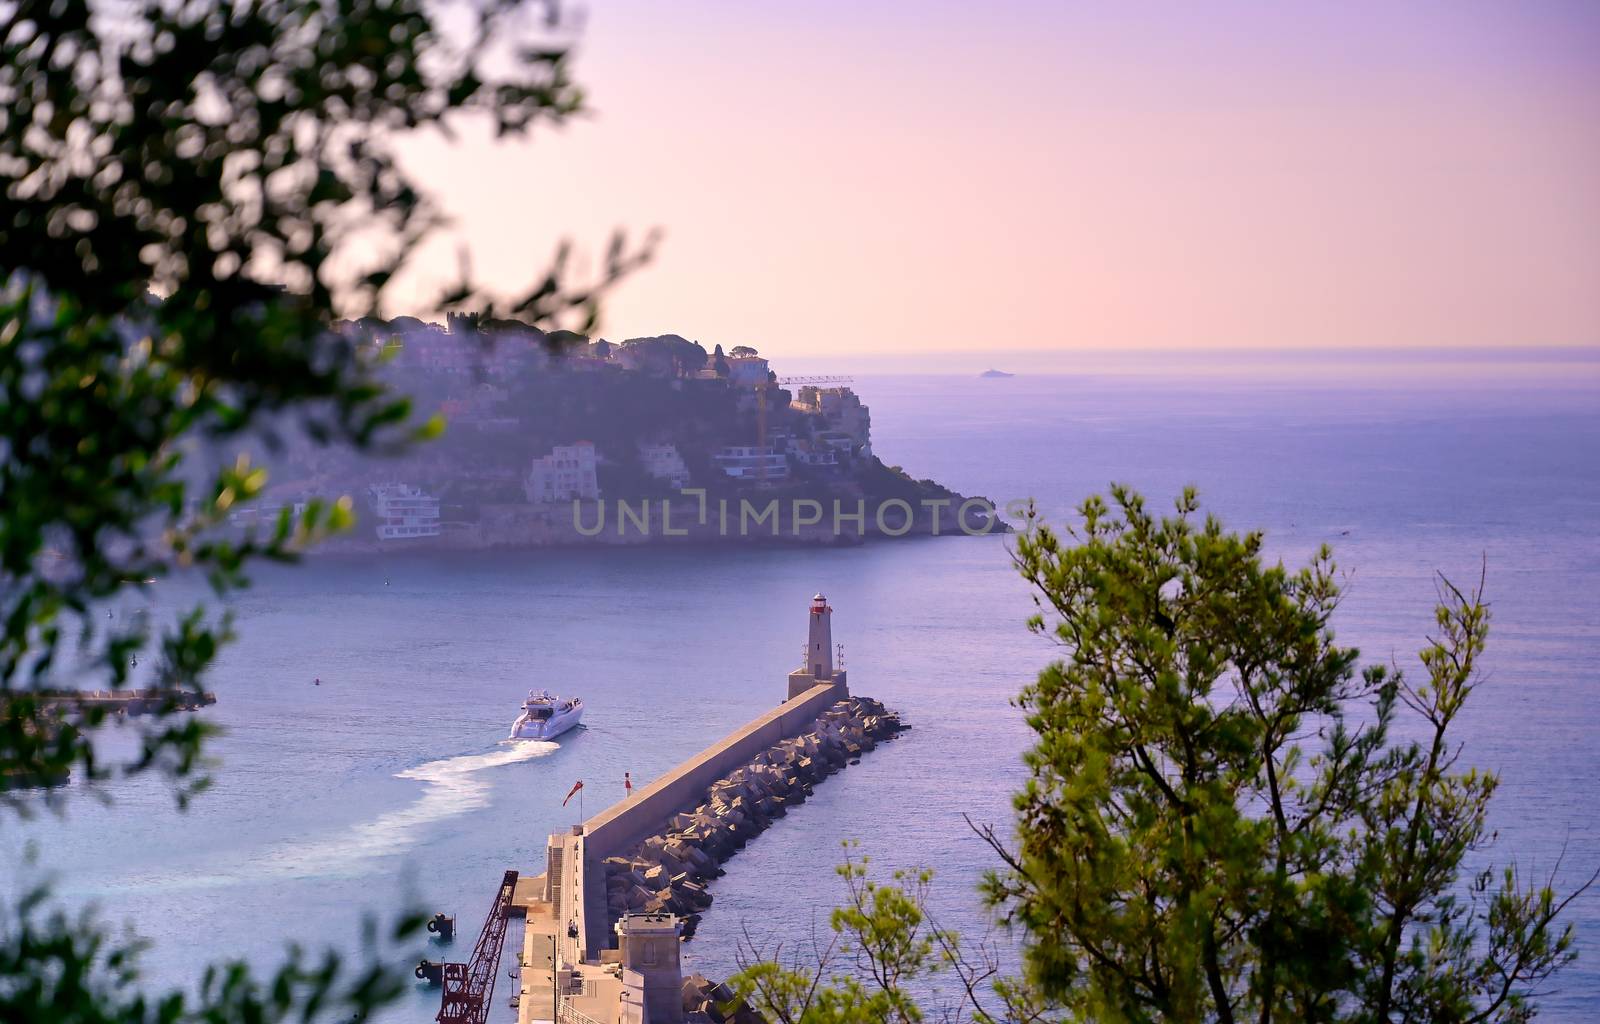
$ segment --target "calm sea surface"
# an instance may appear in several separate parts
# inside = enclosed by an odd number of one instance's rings
[[[622,795],[622,772],[647,780],[778,701],[803,633],[806,601],[819,589],[830,597],[853,688],[898,707],[915,729],[819,787],[816,797],[749,846],[714,885],[716,903],[688,950],[691,970],[729,974],[741,932],[767,937],[776,923],[819,926],[840,890],[832,871],[848,838],[884,867],[926,864],[937,869],[936,907],[947,923],[973,933],[984,927],[972,886],[990,860],[961,819],[1005,823],[1029,735],[1008,700],[1053,654],[1023,627],[1032,605],[999,537],[873,543],[860,549],[549,552],[320,561],[267,575],[234,603],[240,636],[215,674],[218,782],[185,814],[155,778],[117,785],[111,807],[76,800],[63,819],[0,823],[0,885],[50,874],[62,896],[154,940],[145,965],[153,982],[190,985],[203,962],[231,955],[271,966],[289,941],[357,948],[362,913],[389,914],[410,903],[457,914],[464,956],[505,867],[539,871],[545,834],[577,819],[561,798],[581,778],[589,814]],[[1494,617],[1487,676],[1462,725],[1466,761],[1501,772],[1492,856],[1537,877],[1556,867],[1567,884],[1600,866],[1600,371],[1588,360],[1567,365],[1487,365],[1465,374],[1305,372],[975,377],[860,377],[879,454],[913,473],[1000,500],[1034,497],[1053,522],[1112,479],[1132,483],[1163,504],[1187,482],[1232,526],[1265,528],[1272,553],[1294,562],[1332,542],[1349,587],[1336,627],[1370,659],[1410,664],[1431,622],[1435,570],[1472,580],[1485,556]],[[1581,958],[1544,997],[1547,1020],[1587,1020],[1600,1011],[1600,892],[1574,905]],[[553,745],[500,745],[523,693],[535,685],[586,698],[588,728]],[[438,995],[418,989],[389,1019],[430,1021]],[[154,605],[175,608],[195,590],[180,580],[154,587]],[[36,867],[21,866],[25,838],[37,846]],[[495,1019],[510,1020],[503,979]]]

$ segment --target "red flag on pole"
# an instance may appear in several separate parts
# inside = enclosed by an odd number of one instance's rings
[[[580,792],[583,786],[583,782],[579,779],[569,792],[563,802],[563,807],[565,807],[572,797]]]

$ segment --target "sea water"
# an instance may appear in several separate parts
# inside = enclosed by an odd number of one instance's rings
[[[911,539],[844,549],[720,548],[405,554],[270,570],[231,603],[240,633],[210,680],[219,702],[203,714],[221,726],[214,786],[181,814],[162,780],[143,776],[109,786],[110,806],[76,798],[63,816],[0,823],[0,884],[10,890],[48,876],[61,898],[154,941],[143,962],[151,986],[193,986],[203,963],[236,956],[268,969],[290,941],[358,950],[364,914],[385,919],[410,906],[457,916],[456,943],[392,951],[398,960],[465,958],[505,868],[541,871],[545,837],[622,797],[625,770],[638,786],[779,701],[801,645],[810,595],[827,594],[853,691],[889,702],[914,728],[817,787],[816,795],[731,859],[685,965],[719,979],[735,969],[741,946],[807,938],[839,896],[840,842],[857,839],[880,873],[925,864],[938,872],[931,903],[942,923],[978,939],[988,922],[973,888],[994,858],[967,821],[1006,830],[1030,734],[1010,700],[1055,654],[1049,642],[1026,631],[1031,595],[1009,562],[1010,540],[1001,536]],[[1501,773],[1487,858],[1571,886],[1599,866],[1600,717],[1600,374],[1591,358],[1569,363],[1482,365],[1472,374],[1375,366],[1341,374],[1307,366],[1041,375],[984,381],[970,375],[861,377],[855,386],[872,410],[874,448],[913,474],[1002,501],[1034,497],[1047,522],[1066,524],[1077,501],[1117,480],[1139,487],[1158,508],[1189,483],[1230,527],[1265,529],[1269,554],[1296,563],[1332,543],[1348,589],[1334,626],[1370,660],[1409,666],[1430,627],[1437,571],[1471,584],[1485,565],[1494,618],[1484,682],[1462,719],[1463,761]],[[1547,1020],[1586,1020],[1600,1007],[1600,892],[1573,904],[1580,958],[1542,997]],[[585,727],[547,744],[502,741],[530,687],[585,698]],[[437,1012],[438,992],[417,986],[386,1019],[421,1022]],[[169,580],[151,589],[157,615],[196,598],[192,584]],[[503,969],[493,1019],[512,1020]]]

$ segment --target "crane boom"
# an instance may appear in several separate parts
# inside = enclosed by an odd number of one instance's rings
[[[469,963],[444,963],[441,1008],[436,1018],[437,1024],[486,1024],[492,1000],[494,986],[502,953],[518,871],[506,871],[492,907],[475,946]]]
[[[813,385],[846,384],[853,383],[853,378],[849,376],[830,375],[826,376],[803,376],[783,377],[777,382],[781,385]]]

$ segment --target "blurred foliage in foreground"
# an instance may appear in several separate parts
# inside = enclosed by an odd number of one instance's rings
[[[831,935],[783,950],[748,941],[735,992],[775,1024],[860,1024],[925,1020],[996,1022],[1294,1022],[1512,1024],[1534,1017],[1539,986],[1576,957],[1572,929],[1560,916],[1577,893],[1558,897],[1553,880],[1528,885],[1514,868],[1482,868],[1488,808],[1498,777],[1458,764],[1463,751],[1453,728],[1477,684],[1490,616],[1480,586],[1465,592],[1441,577],[1435,631],[1420,652],[1421,682],[1379,665],[1357,672],[1359,651],[1336,644],[1330,621],[1341,595],[1326,547],[1298,572],[1263,563],[1261,533],[1230,533],[1185,492],[1172,516],[1152,516],[1139,494],[1116,487],[1111,502],[1092,497],[1081,509],[1082,525],[1064,538],[1033,519],[1014,557],[1041,610],[1030,625],[1065,651],[1018,699],[1037,740],[1024,757],[1032,777],[1016,798],[1015,845],[979,827],[1003,864],[982,887],[986,902],[1022,942],[1023,976],[1006,978],[993,940],[967,944],[929,916],[927,874],[898,873],[888,886],[871,883],[860,859],[844,864],[849,900],[831,916]]]
[[[425,4],[417,0],[173,0],[94,4],[78,0],[14,0],[0,5],[0,773],[0,814],[20,814],[84,791],[104,798],[108,778],[152,769],[170,777],[181,803],[204,788],[206,726],[193,716],[157,715],[138,728],[138,754],[126,763],[104,764],[93,741],[103,716],[62,712],[40,692],[121,686],[136,655],[148,652],[157,687],[195,691],[230,634],[227,619],[203,603],[153,633],[144,620],[101,619],[103,607],[181,567],[203,572],[218,597],[244,585],[253,559],[286,560],[351,519],[348,499],[313,504],[241,539],[224,539],[214,528],[265,485],[265,471],[241,460],[194,486],[198,468],[184,461],[197,447],[290,421],[319,441],[385,451],[439,432],[439,421],[416,422],[406,401],[383,388],[371,360],[330,330],[335,318],[379,315],[391,282],[443,216],[392,156],[397,132],[439,132],[474,119],[507,136],[568,119],[584,107],[563,46],[521,43],[558,37],[555,6]],[[188,995],[145,996],[136,991],[135,948],[111,939],[93,920],[56,914],[35,891],[0,914],[0,1019],[36,1021],[267,1021],[370,1009],[398,993],[397,980],[373,965],[352,977],[334,960],[297,957],[265,983],[237,964],[215,969]],[[500,302],[466,281],[438,301],[549,326],[593,326],[599,291],[646,256],[617,238],[588,285],[571,284],[564,249],[524,296]],[[70,775],[77,785],[41,796],[36,788]]]

